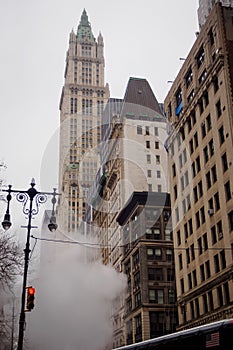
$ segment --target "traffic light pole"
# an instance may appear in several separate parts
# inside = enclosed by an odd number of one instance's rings
[[[52,213],[48,227],[51,232],[55,231],[57,227],[55,213],[56,196],[59,195],[54,188],[52,193],[48,192],[38,192],[35,188],[35,181],[33,178],[31,182],[31,187],[27,191],[21,190],[13,190],[11,184],[7,190],[1,190],[8,193],[7,198],[7,208],[2,225],[5,230],[9,229],[11,226],[9,206],[12,198],[11,193],[16,193],[16,199],[23,204],[23,213],[28,217],[27,232],[26,245],[24,251],[25,256],[23,278],[22,294],[21,303],[21,309],[19,321],[19,325],[18,346],[17,350],[23,350],[23,345],[25,325],[25,312],[26,290],[27,278],[29,261],[30,247],[30,237],[31,229],[36,227],[31,225],[32,219],[39,211],[39,205],[45,203],[47,200],[47,195],[52,196]],[[33,205],[35,199],[35,205]]]

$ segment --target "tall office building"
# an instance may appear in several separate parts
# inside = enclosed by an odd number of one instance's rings
[[[165,111],[171,127],[167,145],[169,153],[173,233],[176,268],[177,301],[179,317],[179,329],[188,328],[221,319],[233,317],[233,284],[232,280],[233,262],[233,138],[233,8],[217,3],[213,8],[174,82],[165,100]]]
[[[233,0],[199,0],[198,17],[199,26],[202,27],[204,24],[211,11],[211,10],[215,4],[215,3],[220,2],[225,6],[233,6]]]
[[[146,258],[146,245],[151,248],[155,244],[164,255],[157,258],[163,260],[164,276],[166,270],[172,271],[173,256],[166,256],[165,250],[171,252],[172,243],[169,229],[161,218],[165,206],[168,212],[169,202],[166,195],[168,186],[167,181],[167,154],[164,144],[167,137],[166,120],[147,80],[130,77],[123,100],[115,99],[110,99],[104,114],[103,131],[103,143],[101,149],[102,167],[96,179],[96,184],[89,199],[90,207],[88,218],[90,225],[102,248],[102,260],[104,264],[110,264],[119,272],[125,271],[123,261],[127,252],[127,264],[136,251],[135,244],[137,244],[137,250],[140,266],[144,266],[144,270],[132,271],[132,296],[127,295],[127,301],[132,307],[126,311],[126,302],[123,295],[121,300],[116,300],[113,306],[113,347],[154,336],[149,319],[149,311],[155,311],[154,316],[159,317],[158,311],[161,307],[162,297],[159,302],[150,300],[145,296],[153,282],[142,276],[150,264]],[[161,326],[160,331],[167,332],[172,326],[168,316],[166,320],[154,318],[152,323],[157,322]],[[149,220],[139,213],[146,207],[151,216]],[[135,193],[141,198],[142,196],[144,202],[131,200]],[[174,309],[170,305],[166,305],[167,314],[173,313]],[[137,279],[137,286],[133,281],[135,271],[137,272],[137,278],[141,277],[141,282]],[[174,285],[173,281],[164,280],[166,285]],[[126,314],[128,328],[132,323],[132,328],[126,330]],[[166,292],[165,303],[168,304],[167,291]],[[127,245],[124,239],[128,233]],[[154,289],[151,293],[157,293],[154,283]],[[153,255],[149,259],[156,259]],[[146,229],[149,233],[146,238]],[[164,261],[169,258],[168,264]],[[157,236],[152,233],[157,231]],[[129,233],[125,225],[130,229]],[[132,204],[127,205],[128,201]],[[120,215],[121,219],[116,218]]]
[[[60,103],[60,148],[59,171],[59,192],[62,194],[59,203],[58,210],[59,228],[64,232],[72,232],[77,231],[85,213],[85,206],[87,194],[99,167],[99,147],[98,145],[101,140],[101,117],[104,106],[109,97],[109,91],[108,84],[105,85],[104,78],[104,47],[103,38],[100,33],[96,41],[94,36],[84,8],[76,34],[72,29],[69,39],[69,46],[66,57],[65,82],[62,91]]]

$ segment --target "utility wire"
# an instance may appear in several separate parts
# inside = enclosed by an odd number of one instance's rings
[[[82,245],[88,247],[94,247],[99,248],[108,247],[112,247],[109,245],[104,245],[96,243],[83,242],[77,241],[66,240],[56,239],[44,238],[36,237],[32,235],[31,234],[31,238],[33,238],[37,240],[44,241],[59,243],[69,244],[73,244]]]
[[[73,244],[82,245],[87,247],[106,248],[112,248],[112,246],[111,245],[95,243],[84,242],[67,240],[55,239],[46,238],[40,237],[36,237],[32,235],[31,234],[31,238],[33,238],[36,240],[52,242],[57,243],[69,244]],[[211,247],[206,250],[232,250],[232,248],[230,247]],[[170,247],[169,245],[169,249],[180,250],[185,250],[189,248],[185,247]],[[125,247],[127,244],[123,245],[119,245],[118,247]],[[194,250],[199,250],[199,248],[198,247],[194,247]],[[161,244],[165,243],[161,241]],[[146,241],[149,242],[151,241]]]

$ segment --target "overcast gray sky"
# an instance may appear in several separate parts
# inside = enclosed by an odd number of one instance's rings
[[[123,97],[129,76],[147,78],[159,102],[163,102],[170,86],[167,80],[174,80],[182,64],[179,58],[187,55],[195,40],[195,33],[198,29],[197,12],[198,0],[133,0],[119,0],[115,1],[99,0],[39,0],[0,0],[1,7],[0,16],[0,40],[1,46],[0,63],[0,75],[1,79],[0,90],[1,129],[0,144],[0,160],[4,159],[8,167],[6,175],[7,181],[17,188],[27,188],[32,176],[36,177],[37,188],[45,191],[52,190],[52,186],[57,186],[57,158],[58,150],[56,141],[53,142],[53,150],[49,152],[51,141],[59,125],[59,103],[62,86],[64,82],[65,56],[68,48],[69,34],[73,28],[76,33],[82,10],[86,8],[93,32],[96,38],[100,30],[103,36],[105,45],[106,81],[110,86],[111,97]],[[44,159],[49,159],[47,167]]]

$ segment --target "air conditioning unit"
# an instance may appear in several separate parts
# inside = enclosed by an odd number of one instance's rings
[[[218,239],[222,239],[223,238],[223,234],[224,233],[220,232],[218,234]]]
[[[214,210],[215,209],[212,208],[208,209],[208,213],[209,215],[213,215],[214,214]]]

